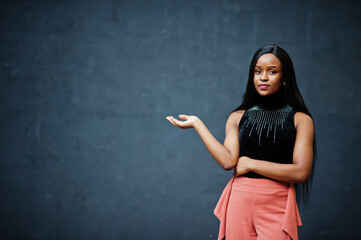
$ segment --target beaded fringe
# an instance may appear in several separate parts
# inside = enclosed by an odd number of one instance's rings
[[[248,137],[250,137],[253,129],[257,123],[256,129],[255,128],[259,137],[259,145],[260,147],[260,142],[263,129],[267,127],[267,138],[269,134],[274,128],[273,139],[273,143],[275,143],[276,134],[276,130],[279,125],[280,125],[283,130],[283,124],[285,120],[288,115],[292,110],[292,106],[286,105],[280,109],[270,110],[265,110],[256,105],[248,110],[249,112],[249,121],[246,127],[246,129],[251,122],[252,127]]]

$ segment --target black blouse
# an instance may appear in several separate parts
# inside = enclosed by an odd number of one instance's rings
[[[247,156],[253,159],[269,161],[279,163],[293,163],[293,152],[296,135],[296,130],[294,124],[294,118],[295,110],[287,104],[283,95],[276,94],[274,95],[264,97],[260,96],[256,105],[246,110],[241,119],[239,125],[239,134],[240,156]],[[248,172],[248,173],[240,176],[255,178],[268,178],[253,172]]]

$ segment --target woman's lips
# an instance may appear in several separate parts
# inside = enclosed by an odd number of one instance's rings
[[[260,89],[264,90],[269,88],[269,85],[259,85]]]

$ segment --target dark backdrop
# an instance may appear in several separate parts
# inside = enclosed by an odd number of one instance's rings
[[[199,117],[222,144],[227,115],[240,104],[247,80],[248,68],[253,54],[262,44],[277,43],[288,51],[294,62],[298,84],[306,103],[314,118],[319,150],[310,207],[301,209],[303,226],[299,228],[300,239],[360,239],[360,136],[361,105],[360,88],[361,4],[357,1],[218,1],[214,0],[170,1],[131,0],[127,1],[0,1],[0,75],[1,120],[0,169],[0,239],[217,239],[219,221],[213,214],[214,208],[232,173],[223,170],[212,158],[194,129],[183,130],[172,125],[165,119],[167,115],[193,114]]]

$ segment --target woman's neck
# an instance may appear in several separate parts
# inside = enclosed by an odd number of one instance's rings
[[[258,94],[257,105],[258,105],[265,108],[272,107],[276,107],[284,105],[286,102],[284,92],[280,91],[274,94],[265,96],[259,95]]]

